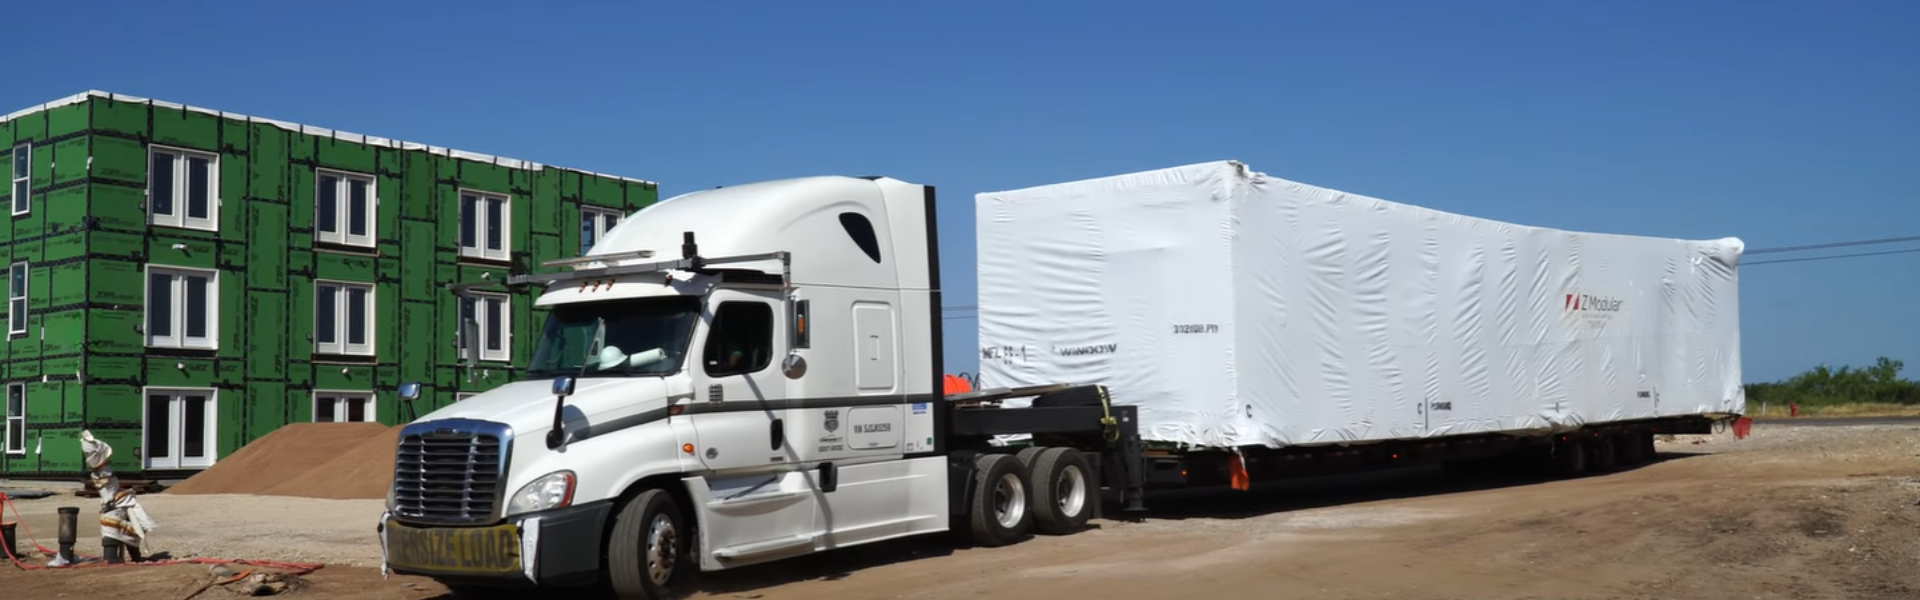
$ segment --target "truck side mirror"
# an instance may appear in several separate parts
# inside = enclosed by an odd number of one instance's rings
[[[570,376],[561,375],[555,377],[552,381],[552,393],[558,396],[569,396],[574,392],[575,386],[575,378]]]
[[[808,324],[810,301],[806,300],[793,300],[791,313],[790,347],[794,349],[810,348],[810,338]]]
[[[789,354],[782,362],[782,370],[784,375],[790,379],[799,379],[805,374],[807,367],[805,359],[797,354]]]
[[[404,382],[399,385],[398,390],[398,395],[402,400],[411,401],[418,399],[421,389],[421,385],[417,382]]]

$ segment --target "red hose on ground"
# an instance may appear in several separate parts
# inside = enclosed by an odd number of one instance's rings
[[[57,567],[26,564],[13,554],[12,548],[5,548],[6,558],[21,570],[56,570],[77,568],[155,566],[190,564],[225,564],[264,567],[282,570],[291,575],[300,576],[309,574],[324,567],[324,563],[305,563],[243,559],[193,558],[138,562],[125,562],[117,564],[102,562],[85,562]],[[41,545],[26,527],[17,508],[6,494],[0,492],[0,505],[13,510],[17,530],[25,532],[37,551],[43,554],[53,555],[57,552]],[[81,559],[97,559],[101,557],[81,554],[76,552],[75,557]],[[5,517],[5,512],[0,510],[0,518]]]

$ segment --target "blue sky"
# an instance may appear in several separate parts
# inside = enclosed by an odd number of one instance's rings
[[[27,3],[7,9],[9,59],[0,84],[2,113],[92,88],[660,181],[666,195],[726,184],[810,174],[884,174],[940,186],[948,305],[973,304],[972,193],[1225,158],[1240,159],[1276,176],[1488,218],[1569,229],[1694,238],[1742,237],[1754,248],[1920,234],[1920,3],[1896,0],[1821,2],[1238,2],[869,2],[531,3],[471,2],[187,3]],[[1742,273],[1743,349],[1748,380],[1779,379],[1821,362],[1863,364],[1885,354],[1920,366],[1920,314],[1904,301],[1920,294],[1920,253],[1753,267]],[[972,320],[953,318],[948,369],[976,369]],[[1920,247],[1910,244],[1831,251],[1840,253]]]

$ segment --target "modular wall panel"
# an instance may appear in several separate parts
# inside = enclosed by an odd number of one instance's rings
[[[143,416],[140,390],[131,384],[98,383],[99,379],[90,378],[89,382],[78,387],[84,398],[82,405],[89,426],[115,429],[136,428],[141,425]]]
[[[258,381],[284,382],[287,376],[291,333],[287,312],[288,294],[274,291],[250,291],[246,296],[246,307],[250,323],[244,348],[248,365],[249,378]]]
[[[87,102],[91,115],[90,129],[96,137],[139,139],[149,134],[148,122],[149,108],[146,103],[126,102],[113,99],[94,99]]]
[[[264,200],[285,202],[289,197],[288,174],[291,166],[290,157],[290,132],[269,124],[254,124],[251,128],[251,137],[248,196],[255,201]],[[276,233],[284,230],[272,230]]]
[[[246,426],[249,437],[257,437],[290,423],[287,397],[288,393],[285,384],[280,383],[255,381],[248,384],[245,389],[246,399],[249,409]]]
[[[251,214],[250,229],[253,233],[255,243],[247,243],[245,263],[247,270],[247,282],[249,289],[283,291],[287,289],[288,248],[285,244],[271,243],[277,238],[284,235],[288,225],[288,206],[266,202],[249,202],[246,207]]]

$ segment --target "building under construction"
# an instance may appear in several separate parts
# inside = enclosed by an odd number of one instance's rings
[[[11,227],[0,228],[0,243],[8,265],[7,340],[0,347],[7,387],[0,478],[68,477],[84,472],[77,439],[84,428],[115,447],[114,469],[162,477],[198,470],[286,423],[319,421],[375,421],[391,425],[508,381],[513,365],[529,356],[544,314],[532,308],[533,295],[482,294],[462,304],[443,284],[519,273],[542,261],[580,254],[619,219],[658,200],[656,183],[107,93],[88,92],[0,118],[0,196],[11,209]],[[468,369],[456,331],[463,310],[477,321],[478,365]],[[425,384],[417,406],[399,407],[393,391],[402,380]]]

